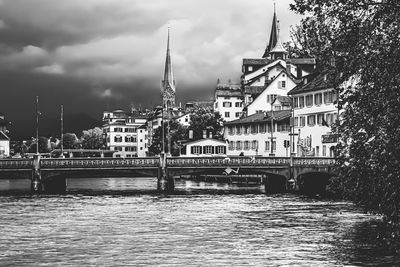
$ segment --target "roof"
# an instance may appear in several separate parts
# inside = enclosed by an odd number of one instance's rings
[[[315,65],[316,63],[316,62],[315,58],[290,58],[286,60],[287,62],[287,63],[295,65]]]
[[[332,88],[333,87],[325,77],[326,73],[314,73],[304,77],[303,81],[290,91],[289,90],[288,95],[301,94],[299,93],[311,92],[326,89]],[[307,83],[305,83],[305,80],[307,80]]]
[[[216,87],[216,89],[229,90],[235,90],[235,89],[237,90],[241,88],[241,84],[239,83],[235,84],[231,83],[218,83]]]
[[[276,98],[276,101],[277,99],[280,103],[285,104],[289,104],[290,106],[291,102],[291,98],[287,96],[282,96],[278,95]]]
[[[2,132],[4,131],[0,131],[0,140],[8,140],[9,142],[10,138],[4,133]]]
[[[261,94],[266,87],[267,86],[245,86],[244,89],[245,87],[244,91],[246,95],[247,94],[256,95]]]
[[[223,89],[217,89],[216,92],[216,96],[227,96],[238,97],[242,97],[242,95],[241,90],[237,90]]]
[[[276,111],[270,112],[272,111],[266,112],[260,112],[249,116],[225,123],[225,125],[229,125],[246,124],[257,122],[270,122],[273,114],[273,120],[276,121],[281,121],[290,118],[291,114],[291,110],[282,110],[280,111]]]
[[[216,139],[208,138],[204,138],[202,139],[201,139],[185,143],[185,145],[188,145],[196,143],[204,142],[209,141],[213,141],[218,142],[222,144],[227,144],[225,143],[227,142]]]
[[[270,52],[271,53],[287,53],[286,49],[283,46],[279,38],[276,44]]]
[[[251,59],[253,58],[243,58],[243,65],[266,65],[272,62],[272,60],[271,59],[263,58]]]

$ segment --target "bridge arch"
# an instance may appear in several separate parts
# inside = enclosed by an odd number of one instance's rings
[[[309,195],[324,194],[326,193],[326,189],[329,184],[330,180],[333,176],[335,176],[336,175],[331,172],[325,171],[309,171],[307,172],[303,172],[299,174],[295,178],[298,190],[302,193]]]

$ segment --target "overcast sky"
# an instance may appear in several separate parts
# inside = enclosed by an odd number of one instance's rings
[[[184,102],[190,100],[211,98],[218,78],[235,81],[240,80],[242,58],[251,57],[259,58],[263,54],[269,35],[273,12],[273,0],[67,0],[0,0],[0,112],[13,122],[15,131],[22,129],[22,125],[32,124],[35,96],[39,94],[42,113],[56,116],[62,103],[66,113],[86,113],[101,119],[102,111],[120,108],[128,110],[130,105],[149,107],[160,104],[160,82],[163,74],[168,24],[171,28],[172,61],[177,87],[177,100]],[[283,42],[289,40],[290,25],[297,25],[302,18],[289,10],[290,0],[279,0],[276,7]]]

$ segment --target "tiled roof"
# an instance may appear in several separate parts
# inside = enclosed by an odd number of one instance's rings
[[[0,132],[0,140],[10,140],[8,136],[4,133],[1,131]]]
[[[227,90],[233,90],[237,89],[236,90],[241,88],[241,84],[239,83],[240,84],[224,83],[218,83],[216,87],[217,91],[218,89]]]
[[[290,104],[291,102],[291,101],[290,97],[286,96],[277,96],[277,98],[276,98],[280,103],[285,104]]]
[[[266,65],[268,64],[273,61],[270,59],[262,58],[256,59],[244,58],[243,61],[243,65]]]
[[[227,96],[238,97],[242,97],[242,94],[240,90],[233,90],[217,89],[216,92],[216,96]]]
[[[303,65],[316,64],[316,62],[315,58],[290,58],[286,60],[286,62],[291,64],[298,65]]]
[[[266,87],[267,86],[245,86],[245,94],[252,94],[250,95],[259,94],[263,92],[263,91]]]
[[[271,121],[272,114],[273,116],[274,121],[281,121],[291,117],[291,110],[283,110],[279,111],[275,111],[271,112],[272,111],[266,112],[262,112],[254,114],[249,116],[225,123],[225,125],[229,125],[244,124],[258,122],[266,122]]]
[[[303,81],[290,91],[289,90],[288,95],[292,95],[306,92],[310,92],[331,88],[333,87],[324,77],[326,73],[313,73],[303,78]],[[307,83],[305,83],[305,80],[307,80]]]

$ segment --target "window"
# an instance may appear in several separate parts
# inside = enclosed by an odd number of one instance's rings
[[[280,132],[289,132],[290,130],[290,125],[287,123],[280,123],[282,124],[278,124],[277,127],[277,131]]]
[[[309,115],[307,118],[307,125],[310,126],[314,126],[315,124],[315,115]]]
[[[320,154],[319,147],[319,146],[316,146],[316,156],[319,157],[319,152]]]
[[[270,141],[265,141],[265,151],[269,151],[271,150],[270,145]],[[273,152],[276,151],[276,141],[273,141],[272,144],[272,148]]]
[[[226,147],[221,145],[222,146],[216,146],[215,148],[216,154],[226,154]]]
[[[242,127],[240,126],[236,126],[236,133],[237,135],[241,135],[242,133]]]
[[[318,125],[322,125],[324,120],[324,114],[317,114],[317,123]]]
[[[114,138],[114,142],[122,142],[122,136],[115,136]]]
[[[251,147],[252,149],[253,150],[257,150],[258,148],[258,141],[257,140],[253,140],[252,143]]]
[[[136,146],[133,146],[129,147],[125,147],[125,151],[130,152],[136,152],[137,151],[137,147]]]
[[[270,94],[272,95],[267,95],[267,103],[271,103],[274,102],[275,98],[276,100],[277,95],[275,94]]]
[[[294,126],[299,126],[299,117],[295,117],[294,120]]]
[[[301,127],[305,126],[305,116],[300,116],[300,127]]]
[[[253,134],[257,134],[258,132],[258,125],[257,124],[253,124],[252,126],[251,124],[251,133]]]
[[[242,142],[240,141],[236,141],[236,150],[241,150],[242,148]]]
[[[119,127],[115,127],[114,130],[114,132],[123,132],[123,128]]]
[[[249,150],[250,149],[250,145],[248,144],[251,142],[247,141],[244,141],[244,150]]]
[[[299,98],[298,97],[294,97],[294,108],[298,108],[299,106]]]
[[[229,96],[225,96],[224,99],[229,100],[231,98]]]
[[[235,107],[242,107],[242,102],[236,102],[235,105]]]
[[[306,105],[307,107],[311,107],[313,104],[313,95],[307,95],[306,98]]]
[[[231,141],[229,143],[228,149],[230,150],[234,150],[234,143],[235,142]]]
[[[115,150],[118,151],[122,151],[122,147],[115,147]]]
[[[131,136],[125,136],[125,142],[131,142]]]
[[[265,133],[266,131],[266,125],[267,124],[263,123],[259,125],[259,132],[261,133]]]
[[[249,96],[248,98],[248,102],[252,102],[253,101],[252,97]]]
[[[126,129],[125,127],[125,132],[131,132],[129,133],[137,132],[137,128],[135,127],[132,128],[128,127]]]
[[[232,107],[232,103],[230,102],[223,102],[223,107]]]
[[[230,112],[225,112],[225,117],[228,118],[230,117]]]
[[[278,84],[278,88],[281,89],[282,89],[286,87],[286,81],[279,81]]]
[[[324,92],[324,103],[327,104],[334,103],[332,102],[336,101],[336,93],[335,95],[334,91],[327,91],[329,92]]]
[[[249,125],[245,125],[244,128],[244,134],[249,134],[250,133],[250,129]]]
[[[203,147],[204,151],[204,154],[213,154],[214,152],[214,147],[210,145],[205,146]]]
[[[202,153],[202,147],[200,146],[192,146],[191,149],[191,154],[197,154],[197,155]]]
[[[319,94],[315,94],[314,99],[315,97],[315,105],[319,105],[318,106],[322,104],[322,93],[317,93]]]
[[[304,106],[304,96],[300,96],[299,99],[299,108],[303,108]]]
[[[323,145],[322,154],[322,156],[326,156],[326,145]]]
[[[233,126],[228,126],[228,133],[229,135],[233,135]]]
[[[236,112],[235,115],[236,118],[240,117],[241,113],[242,112]]]
[[[248,71],[253,71],[253,66],[248,66]]]

